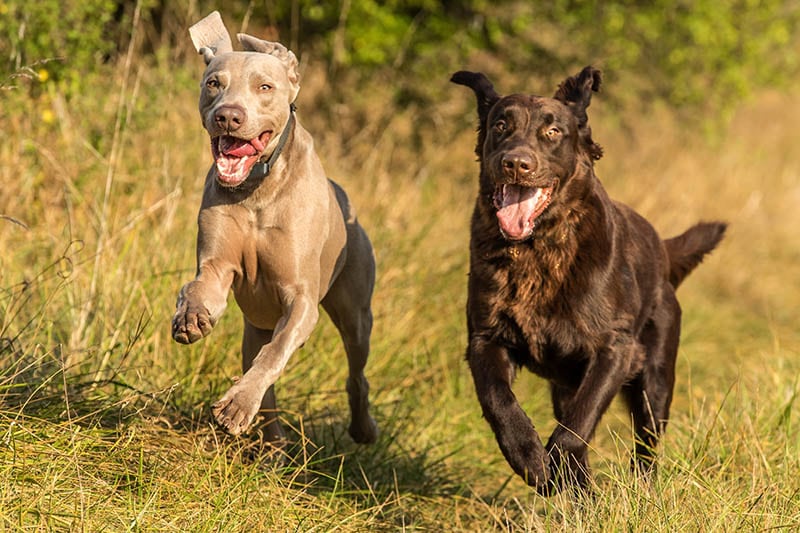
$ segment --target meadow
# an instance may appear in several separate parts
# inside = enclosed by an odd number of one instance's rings
[[[725,241],[682,286],[683,328],[671,422],[659,452],[659,470],[649,483],[629,473],[632,436],[625,412],[618,404],[603,418],[592,446],[594,496],[539,497],[510,472],[481,413],[464,359],[468,226],[477,185],[473,94],[440,78],[442,101],[429,107],[391,105],[390,80],[377,79],[367,87],[347,87],[348,103],[323,106],[330,92],[325,65],[304,60],[298,117],[312,133],[328,174],[346,188],[376,248],[378,271],[372,351],[367,370],[373,408],[382,435],[374,446],[357,446],[348,437],[345,354],[333,327],[324,317],[309,342],[293,357],[277,386],[278,404],[293,441],[287,461],[273,462],[255,431],[240,438],[227,437],[211,422],[210,407],[239,373],[240,316],[233,299],[211,336],[187,348],[171,341],[169,323],[178,289],[194,275],[195,219],[211,152],[195,106],[202,61],[196,57],[177,65],[169,55],[142,62],[128,54],[108,76],[87,76],[83,88],[68,99],[46,80],[46,64],[5,84],[0,96],[4,140],[0,149],[0,530],[173,531],[789,531],[800,527],[800,328],[796,325],[800,298],[800,143],[798,94],[763,91],[739,107],[730,122],[690,120],[665,108],[609,110],[603,95],[621,89],[607,84],[588,110],[595,138],[606,149],[596,171],[612,195],[641,211],[666,238],[702,219],[725,219],[731,224]],[[545,382],[522,372],[514,389],[539,430],[547,436],[554,426]],[[531,75],[505,72],[497,84],[501,92],[520,91],[549,94],[555,87]]]

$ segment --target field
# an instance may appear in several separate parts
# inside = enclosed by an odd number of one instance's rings
[[[304,62],[298,119],[313,133],[328,173],[347,189],[376,248],[379,271],[371,358],[367,370],[381,436],[374,446],[357,446],[348,438],[344,351],[330,322],[324,317],[309,342],[294,356],[276,390],[293,442],[289,461],[273,462],[254,433],[230,439],[212,424],[209,408],[239,372],[240,316],[233,300],[211,336],[188,348],[172,342],[168,328],[178,288],[194,275],[195,216],[210,155],[195,105],[200,58],[179,67],[162,58],[154,63],[122,61],[112,76],[86,78],[86,88],[68,101],[45,81],[35,79],[1,92],[4,139],[0,151],[0,530],[170,531],[734,531],[795,530],[800,524],[800,407],[794,409],[800,385],[800,236],[800,161],[797,95],[765,92],[741,106],[729,124],[682,119],[664,109],[610,113],[601,92],[588,111],[595,138],[606,150],[596,170],[610,193],[646,215],[664,236],[676,234],[701,218],[730,221],[727,239],[679,290],[684,316],[675,401],[656,476],[648,483],[628,473],[629,453],[633,439],[625,412],[617,405],[603,418],[591,447],[596,491],[591,499],[564,494],[548,499],[534,495],[508,468],[480,411],[464,359],[468,224],[477,184],[474,142],[475,111],[472,93],[441,80],[442,103],[431,108],[392,106],[380,80],[361,91],[351,88],[352,103],[317,109],[328,93],[325,66]],[[521,372],[515,391],[543,435],[554,428],[546,387],[539,379]],[[549,93],[553,87],[506,73],[498,89]]]

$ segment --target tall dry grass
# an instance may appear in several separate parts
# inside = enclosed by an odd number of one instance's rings
[[[231,440],[212,426],[208,408],[237,373],[240,318],[233,302],[211,336],[190,348],[172,343],[168,326],[177,289],[193,275],[195,216],[210,154],[195,108],[200,59],[193,64],[122,62],[112,76],[87,78],[87,91],[67,101],[55,87],[44,86],[35,100],[20,90],[3,92],[4,143],[0,143],[0,339],[0,522],[4,529],[219,530],[565,530],[698,531],[788,529],[800,523],[797,397],[800,341],[796,320],[800,282],[800,153],[795,148],[800,107],[791,95],[762,93],[711,139],[664,111],[626,114],[624,123],[604,110],[602,93],[589,109],[594,135],[607,151],[596,170],[611,193],[644,213],[666,237],[701,219],[726,219],[732,224],[725,242],[680,289],[685,321],[672,423],[662,446],[659,473],[649,485],[627,473],[632,437],[624,411],[617,406],[604,418],[592,448],[598,492],[590,502],[567,494],[548,500],[537,497],[509,471],[479,410],[463,358],[468,223],[476,186],[473,97],[441,79],[443,101],[430,109],[393,107],[387,83],[347,89],[350,100],[324,108],[330,89],[323,67],[305,63],[299,117],[313,134],[328,173],[347,188],[375,245],[379,266],[373,351],[368,370],[381,437],[374,447],[356,447],[347,436],[344,354],[331,324],[324,318],[309,343],[293,358],[278,386],[279,403],[296,442],[289,465],[274,464],[262,452],[257,434]],[[516,391],[539,429],[553,429],[545,385],[536,378],[520,374]]]

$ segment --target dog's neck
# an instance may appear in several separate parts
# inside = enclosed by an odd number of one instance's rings
[[[259,183],[269,175],[274,165],[281,153],[291,133],[293,132],[296,120],[295,118],[296,104],[290,103],[290,114],[287,123],[282,132],[277,145],[270,156],[265,162],[261,160],[256,163],[251,170],[246,181]]]

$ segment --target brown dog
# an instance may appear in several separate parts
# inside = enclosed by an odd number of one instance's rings
[[[451,81],[472,88],[477,98],[479,120],[477,152],[480,163],[480,190],[471,223],[471,253],[467,311],[469,338],[467,356],[482,409],[511,468],[541,493],[548,494],[571,482],[583,488],[588,482],[587,446],[601,417],[620,390],[630,407],[637,437],[635,452],[638,465],[646,470],[652,464],[653,450],[666,424],[672,397],[681,312],[674,291],[683,279],[722,238],[726,226],[722,223],[697,224],[677,238],[662,241],[649,223],[630,208],[611,200],[595,175],[592,162],[602,156],[602,149],[593,141],[586,113],[593,91],[600,89],[600,71],[589,67],[563,82],[553,98],[516,94],[501,98],[483,73],[457,72]],[[559,424],[545,446],[510,389],[517,369],[524,366],[549,381],[555,416]]]
[[[341,334],[350,364],[347,384],[352,420],[349,431],[355,442],[373,442],[378,430],[368,411],[368,384],[363,372],[368,357],[372,318],[370,305],[375,276],[373,249],[342,189],[327,178],[313,147],[313,139],[295,118],[294,101],[299,89],[296,57],[282,45],[239,34],[245,52],[234,52],[227,31],[216,11],[189,30],[207,65],[203,78],[199,107],[203,125],[210,135],[214,163],[208,173],[198,220],[197,277],[181,289],[171,329],[175,341],[191,344],[209,333],[224,309],[230,288],[245,318],[242,346],[243,376],[211,409],[219,424],[234,436],[248,429],[260,407],[267,411],[266,437],[275,442],[285,437],[275,414],[274,385],[292,354],[307,340],[318,319],[320,302]]]

